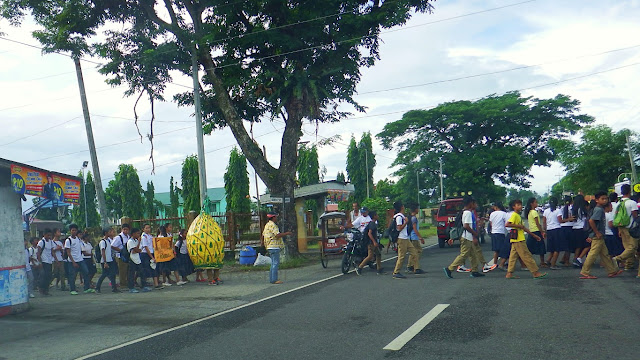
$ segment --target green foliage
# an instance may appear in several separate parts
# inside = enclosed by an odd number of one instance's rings
[[[586,194],[593,194],[598,191],[604,191],[612,187],[617,181],[618,175],[622,173],[630,173],[631,169],[626,138],[627,134],[631,135],[631,146],[635,153],[639,153],[640,143],[637,139],[637,134],[633,133],[626,129],[615,132],[609,127],[605,125],[599,125],[588,127],[583,130],[580,140],[575,142],[568,139],[558,139],[550,142],[551,147],[558,155],[558,159],[567,171],[566,175],[559,183],[555,184],[552,192],[556,195],[561,192],[563,187],[567,191],[575,193],[582,192]]]
[[[384,199],[380,198],[370,198],[364,200],[361,205],[363,207],[367,207],[370,211],[372,210],[376,211],[379,216],[379,229],[383,230],[386,229],[387,224],[386,213],[387,209],[392,209],[392,203],[388,202]]]
[[[249,180],[246,159],[238,149],[234,147],[231,152],[229,162],[226,173],[224,175],[225,188],[227,205],[227,211],[235,213],[250,213],[251,209],[251,202],[249,194]]]
[[[147,181],[146,191],[143,192],[144,194],[145,218],[150,219],[155,219],[158,213],[158,209],[164,205],[162,203],[155,199],[155,189],[154,185],[152,181]]]
[[[364,132],[359,143],[352,136],[347,153],[347,172],[350,182],[354,185],[355,191],[354,197],[356,201],[361,202],[367,198],[367,186],[369,189],[369,194],[373,194],[373,172],[376,162],[372,149],[372,141],[370,132]]]
[[[385,178],[384,180],[379,180],[375,185],[373,194],[375,198],[386,199],[392,202],[398,199],[398,188],[395,182],[391,180]]]
[[[519,92],[511,92],[503,95],[491,95],[476,101],[459,101],[444,103],[430,110],[415,110],[405,113],[401,120],[387,124],[377,136],[386,149],[397,149],[398,153],[393,164],[401,167],[395,174],[403,178],[397,185],[404,190],[413,177],[415,186],[416,169],[420,171],[421,188],[424,183],[423,193],[437,197],[439,185],[439,171],[438,158],[444,158],[445,192],[450,194],[462,191],[472,191],[475,197],[482,203],[495,199],[504,199],[505,189],[494,182],[526,188],[530,186],[530,170],[533,165],[546,166],[557,157],[548,145],[550,139],[561,139],[580,130],[582,126],[593,122],[593,117],[579,113],[579,102],[564,95],[549,99],[522,97]]]
[[[541,195],[534,191],[526,189],[507,188],[507,194],[503,204],[508,204],[512,200],[519,199],[523,201],[523,204],[526,204],[527,200],[532,197],[536,198],[541,203],[546,200]]]
[[[135,219],[142,219],[144,216],[144,200],[142,194],[143,192],[137,172],[133,165],[125,164],[120,164],[114,175],[114,179],[110,181],[105,191],[106,204],[109,214],[115,218],[119,218],[125,216]]]
[[[200,212],[201,208],[200,201],[199,178],[198,162],[197,155],[192,155],[186,157],[182,165],[182,171],[181,175],[182,181],[182,187],[183,207],[185,215],[191,211]]]
[[[179,202],[179,195],[181,190],[177,185],[177,183],[174,183],[174,180],[173,175],[170,179],[170,203],[168,211],[168,215],[171,217],[176,217],[180,214],[178,214]]]
[[[338,172],[337,176],[336,177],[336,181],[342,183],[346,183],[346,178],[343,172]]]
[[[79,205],[74,205],[71,212],[72,218],[72,222],[78,225],[80,229],[92,227],[96,227],[100,225],[100,216],[97,209],[95,184],[90,171],[86,175],[86,185],[81,183],[81,187],[79,197]],[[86,209],[88,224],[85,220],[85,190],[86,192]],[[80,171],[77,177],[82,177],[82,172]]]
[[[299,186],[303,186],[317,184],[320,182],[319,170],[320,171],[318,158],[317,147],[314,145],[308,148],[305,144],[301,144],[298,149],[297,172]]]

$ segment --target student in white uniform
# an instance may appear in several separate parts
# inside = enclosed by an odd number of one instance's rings
[[[88,277],[88,268],[82,255],[82,240],[77,237],[78,233],[78,226],[72,223],[69,227],[71,236],[65,240],[65,249],[67,253],[68,260],[69,276],[68,278],[71,295],[77,295],[75,280],[77,273],[80,272],[84,280],[84,293],[95,293],[95,290],[90,288],[90,281]]]
[[[111,282],[112,292],[117,293],[121,292],[117,288],[115,279],[116,279],[117,266],[113,254],[111,243],[112,245],[112,238],[114,235],[114,230],[111,228],[105,228],[103,231],[103,238],[98,245],[101,253],[100,262],[102,269],[102,273],[96,285],[96,293],[101,294],[101,286],[105,278],[108,277]]]

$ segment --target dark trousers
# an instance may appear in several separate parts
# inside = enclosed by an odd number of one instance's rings
[[[146,279],[142,273],[142,268],[141,264],[135,264],[131,259],[128,263],[128,271],[127,275],[128,285],[129,289],[134,289],[136,277],[139,276],[141,279],[141,287],[143,288],[147,286]]]
[[[112,289],[116,291],[116,283],[115,278],[117,271],[117,267],[115,261],[110,261],[112,262],[107,262],[108,266],[108,268],[106,268],[104,264],[101,264],[102,268],[102,273],[96,285],[96,291],[100,291],[103,280],[108,277],[111,282]]]
[[[80,272],[83,277],[84,285],[84,291],[88,290],[90,287],[90,282],[88,274],[89,274],[87,265],[84,261],[75,262],[78,267],[74,266],[73,262],[68,262],[67,264],[69,272],[68,280],[70,288],[70,291],[76,291],[76,287],[75,280],[77,273]]]
[[[52,277],[52,264],[42,262],[43,271],[41,275],[40,290],[43,293],[48,293]]]

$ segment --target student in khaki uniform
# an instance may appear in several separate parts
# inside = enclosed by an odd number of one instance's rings
[[[595,196],[597,205],[593,210],[592,214],[589,219],[590,233],[586,241],[591,244],[591,248],[583,265],[580,275],[580,279],[598,279],[590,274],[591,267],[599,255],[601,263],[607,271],[609,277],[614,277],[620,275],[623,271],[617,268],[613,263],[606,246],[604,235],[606,228],[606,217],[604,207],[607,206],[609,200],[606,192],[600,190]]]
[[[445,274],[448,278],[452,278],[452,271],[456,270],[459,266],[464,264],[467,257],[471,257],[471,266],[472,270],[470,276],[473,277],[479,277],[486,276],[478,271],[478,267],[482,260],[479,256],[479,247],[480,247],[474,212],[477,206],[475,199],[467,195],[464,200],[464,210],[462,216],[462,220],[464,231],[460,240],[460,253],[448,267],[443,268]],[[454,239],[449,239],[449,244],[451,245]]]
[[[526,232],[537,241],[542,241],[541,237],[532,232],[524,226],[520,215],[523,205],[521,200],[516,199],[511,201],[509,205],[510,208],[513,212],[507,222],[506,227],[511,229],[510,234],[511,249],[508,268],[506,276],[507,279],[518,279],[518,276],[513,275],[518,260],[520,257],[535,279],[540,279],[546,277],[547,273],[541,273],[527,246],[524,234]],[[511,232],[515,232],[516,237],[512,239]]]

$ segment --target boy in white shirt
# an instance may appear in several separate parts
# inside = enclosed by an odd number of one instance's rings
[[[50,295],[49,293],[49,289],[52,278],[53,256],[52,252],[53,248],[53,242],[51,239],[52,235],[52,231],[49,229],[44,229],[44,237],[37,243],[37,247],[38,259],[42,264],[43,271],[41,275],[40,289],[40,293],[46,296]]]
[[[164,288],[164,286],[159,284],[158,274],[155,268],[155,261],[153,243],[153,237],[150,233],[152,227],[148,224],[144,224],[143,229],[143,233],[141,239],[141,247],[142,251],[140,255],[142,270],[142,277],[153,277],[154,287],[157,291]],[[154,265],[152,266],[152,260]]]
[[[136,275],[141,278],[141,288],[142,292],[147,292],[152,290],[152,288],[148,287],[146,282],[146,278],[142,269],[142,264],[140,255],[142,251],[140,239],[141,231],[136,228],[131,229],[131,236],[127,242],[127,248],[130,255],[130,259],[128,265],[128,275],[127,273],[129,292],[132,293],[138,293],[139,291],[135,289],[135,283]]]
[[[117,288],[115,278],[117,267],[115,260],[112,254],[112,237],[115,231],[111,228],[107,228],[103,230],[103,239],[99,241],[99,246],[101,254],[100,262],[102,267],[102,273],[96,285],[95,293],[101,294],[101,286],[104,279],[108,277],[111,282],[112,292],[117,293],[121,292]]]
[[[464,200],[464,211],[462,215],[462,222],[464,229],[464,231],[460,240],[460,253],[448,267],[443,268],[445,274],[448,278],[452,278],[452,271],[457,269],[457,267],[464,264],[467,257],[471,257],[471,265],[472,271],[470,275],[472,277],[481,277],[486,275],[479,272],[478,269],[481,260],[478,256],[480,250],[475,248],[479,246],[478,234],[477,229],[475,229],[474,211],[476,208],[477,204],[474,198],[467,196]],[[453,244],[453,239],[449,239],[449,244]]]
[[[72,223],[69,227],[71,236],[65,240],[65,245],[64,247],[67,253],[68,261],[69,275],[68,280],[70,288],[70,295],[77,295],[75,280],[78,270],[82,274],[84,281],[84,293],[95,293],[95,290],[90,288],[91,283],[89,277],[88,265],[86,264],[82,255],[82,240],[77,237],[78,231],[78,226]]]
[[[419,255],[409,239],[409,235],[407,226],[411,226],[409,220],[404,216],[405,206],[399,201],[394,202],[394,208],[395,214],[392,221],[394,221],[397,229],[399,232],[397,243],[398,249],[398,256],[393,273],[393,279],[402,279],[406,278],[401,272],[401,271],[407,251],[410,253],[410,258],[418,259]]]
[[[629,270],[633,268],[635,261],[636,252],[638,247],[638,239],[632,237],[629,232],[629,229],[634,220],[638,217],[638,210],[637,203],[630,198],[631,188],[629,184],[624,184],[621,188],[622,198],[619,203],[618,206],[614,212],[614,218],[615,220],[615,215],[621,206],[625,206],[626,212],[630,218],[629,224],[625,226],[619,226],[618,229],[619,234],[622,239],[622,243],[625,250],[618,256],[614,257],[614,261],[624,261],[624,266],[625,270]],[[640,278],[640,270],[638,275]]]

